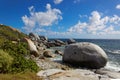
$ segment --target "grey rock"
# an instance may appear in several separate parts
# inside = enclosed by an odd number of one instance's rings
[[[69,44],[75,43],[77,42],[73,39],[70,39],[66,42]]]
[[[48,38],[44,36],[39,36],[40,40],[44,41],[48,41]]]
[[[113,71],[101,69],[102,70],[97,70],[96,73],[101,75],[105,75],[109,77],[110,78],[116,79],[120,79],[120,73],[116,71]]]
[[[77,43],[71,44],[66,47],[64,51],[63,60],[63,62],[69,63],[74,65],[77,66],[85,67],[90,68],[97,69],[105,66],[107,62],[108,58],[106,54],[103,50],[102,48],[101,48],[97,45],[92,43],[86,42],[80,42],[82,43]]]
[[[46,57],[51,57],[49,58],[54,57],[56,56],[51,52],[52,51],[47,50],[43,52],[43,55]]]
[[[55,54],[59,54],[59,55],[63,56],[63,52],[62,52],[59,50],[55,50]]]
[[[39,36],[38,35],[33,33],[29,33],[29,38],[33,41],[35,41],[39,40]]]
[[[65,43],[63,41],[59,40],[54,40],[55,42],[61,45],[65,45]]]

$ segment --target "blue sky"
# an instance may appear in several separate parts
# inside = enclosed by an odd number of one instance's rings
[[[98,38],[103,39],[101,38],[108,39],[120,39],[120,0],[0,0],[0,24],[3,24],[11,26],[20,30],[25,33],[33,32],[36,33],[40,35],[44,35],[50,38],[94,38]]]

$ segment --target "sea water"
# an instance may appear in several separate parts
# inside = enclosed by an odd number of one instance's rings
[[[108,62],[106,66],[104,67],[111,70],[120,71],[120,40],[116,39],[74,39],[78,42],[89,42],[94,43],[98,45],[105,51],[108,56]],[[54,47],[55,50],[59,50],[64,51],[64,46],[60,47]],[[59,56],[55,59],[58,60],[62,60],[62,57]],[[65,42],[68,40],[66,39],[59,39]]]

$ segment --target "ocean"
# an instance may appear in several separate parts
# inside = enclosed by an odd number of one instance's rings
[[[108,56],[108,62],[106,66],[104,67],[107,69],[118,71],[120,71],[120,40],[118,39],[74,39],[78,42],[89,42],[94,43],[98,45],[105,51]],[[64,51],[64,46],[62,47],[57,47],[53,48],[59,50]],[[66,39],[58,39],[64,41],[65,42],[68,40]],[[61,57],[58,58],[61,59]]]

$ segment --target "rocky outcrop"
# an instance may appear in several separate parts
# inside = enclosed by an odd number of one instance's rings
[[[60,45],[61,47],[61,45],[65,45],[65,43],[63,41],[59,40],[54,40],[55,42],[56,43]]]
[[[107,56],[105,52],[104,53],[103,49],[101,49],[98,45],[91,43],[85,42],[81,42],[83,43],[77,43],[68,45],[65,49],[64,52],[63,58],[63,62],[69,63],[73,65],[78,66],[90,68],[96,68],[94,69],[100,68],[105,66],[107,62]]]
[[[36,41],[40,39],[38,35],[33,33],[29,33],[29,37],[32,41]]]
[[[25,39],[28,43],[28,44],[30,51],[31,55],[32,54],[36,57],[40,56],[39,55],[38,51],[36,47],[33,42],[34,41],[29,40],[31,39],[26,38]]]
[[[48,38],[44,36],[39,36],[40,40],[44,41],[48,41]]]
[[[46,48],[47,47],[47,48],[50,48],[50,47],[62,46],[62,45],[65,45],[65,43],[62,41],[61,40],[52,40],[52,41],[48,41],[48,38],[44,36],[41,36],[33,33],[29,33],[29,37],[32,40],[38,49],[42,47]],[[39,46],[39,45],[42,45],[42,46]],[[45,47],[46,46],[46,47]]]
[[[65,43],[63,41],[59,40],[52,40],[54,41],[50,41],[46,43],[46,45],[48,48],[53,47],[65,45]]]

